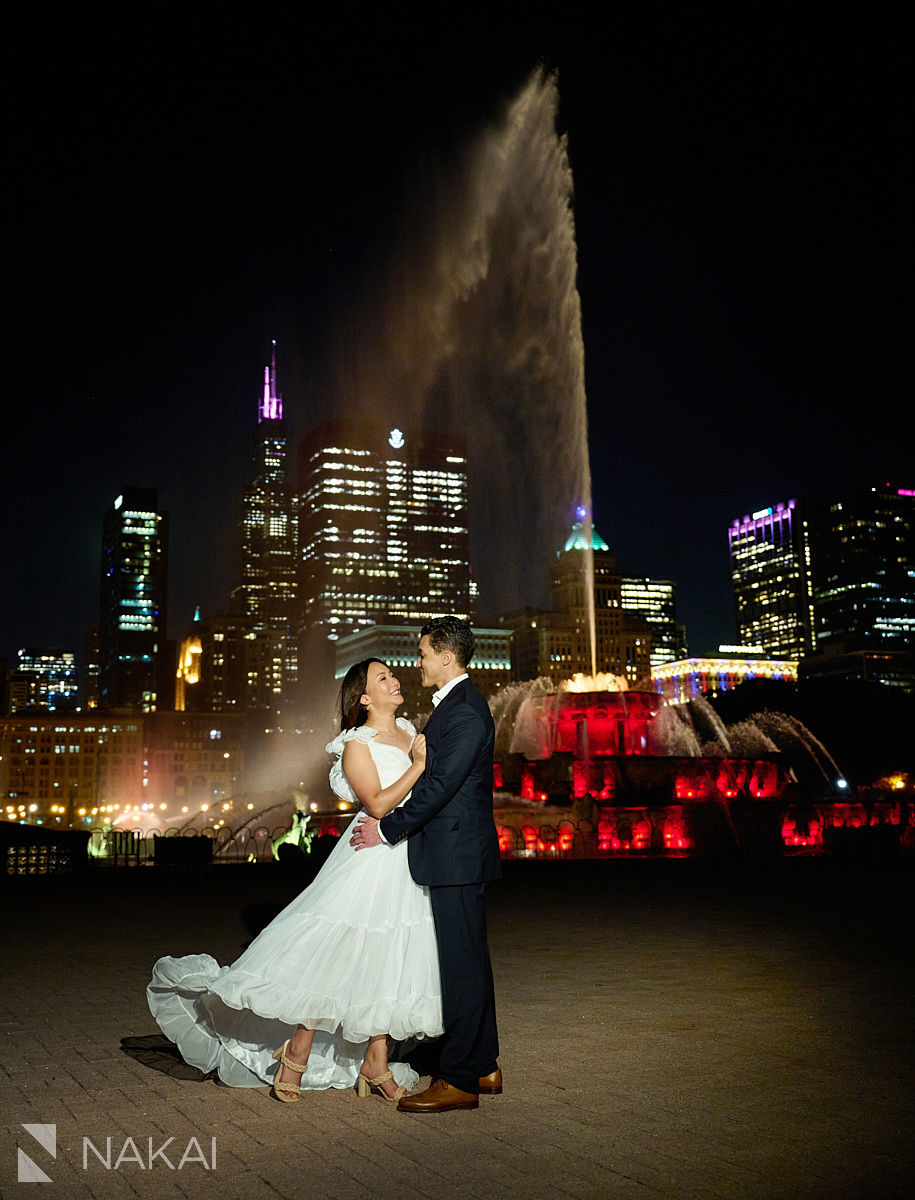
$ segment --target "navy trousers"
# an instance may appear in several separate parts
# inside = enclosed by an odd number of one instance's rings
[[[480,1077],[495,1071],[499,1054],[493,979],[487,937],[485,884],[430,887],[431,902],[437,937],[442,990],[444,1034],[440,1046],[439,1074],[447,1082],[464,1091],[478,1094]]]

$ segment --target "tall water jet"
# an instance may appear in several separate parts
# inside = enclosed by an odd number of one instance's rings
[[[577,508],[583,508],[590,559],[591,492],[580,297],[577,288],[577,251],[572,207],[572,176],[565,137],[556,133],[558,96],[556,79],[538,68],[495,124],[474,138],[417,201],[389,272],[386,292],[362,313],[345,346],[339,381],[346,407],[422,426],[467,432],[471,483],[471,540],[483,611],[490,614],[546,602],[550,561],[565,539]]]

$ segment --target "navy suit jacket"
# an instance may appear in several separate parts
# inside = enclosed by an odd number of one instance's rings
[[[492,770],[495,727],[487,702],[466,679],[453,688],[434,710],[424,730],[427,742],[426,768],[407,802],[386,815],[380,823],[385,838],[393,845],[408,836],[408,856],[412,877],[418,884],[436,886],[484,883],[500,878],[502,873],[497,834],[492,814],[493,802]]]

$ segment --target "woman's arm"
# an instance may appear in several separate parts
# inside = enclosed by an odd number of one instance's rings
[[[414,833],[442,810],[457,794],[468,779],[484,753],[492,754],[492,736],[480,716],[468,705],[449,710],[447,727],[439,734],[433,765],[406,805],[388,812],[384,821],[383,838],[393,845]]]
[[[395,808],[407,795],[421,776],[425,768],[425,739],[420,735],[413,743],[413,761],[401,777],[386,788],[382,789],[378,772],[367,744],[353,739],[345,744],[342,760],[343,769],[354,792],[368,813],[375,818],[380,818]]]

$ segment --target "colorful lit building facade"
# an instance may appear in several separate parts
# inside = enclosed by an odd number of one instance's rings
[[[250,628],[258,638],[272,642],[269,659],[277,664],[269,688],[270,704],[274,706],[291,697],[298,677],[298,646],[296,634],[297,593],[297,511],[287,472],[288,437],[281,396],[277,391],[275,347],[270,366],[265,368],[263,390],[258,406],[254,480],[244,495],[241,528],[242,555],[241,580],[234,597],[243,616],[250,619]],[[263,707],[262,679],[257,677],[245,707]]]
[[[155,711],[163,695],[170,695],[170,685],[166,688],[166,601],[168,566],[168,514],[159,510],[156,489],[126,488],[104,515],[100,597],[99,648],[99,708],[108,710],[128,708],[146,712]]]
[[[298,458],[300,628],[312,654],[320,654],[321,643],[331,652],[331,643],[374,624],[417,625],[434,615],[450,614],[469,619],[472,606],[469,542],[466,450],[463,436],[426,431],[393,429],[365,422],[336,421],[322,424],[301,439]]]
[[[652,682],[667,704],[684,704],[703,695],[728,691],[749,680],[762,679],[795,683],[798,675],[798,661],[792,660],[735,656],[731,657],[697,657],[666,663],[652,670]]]

